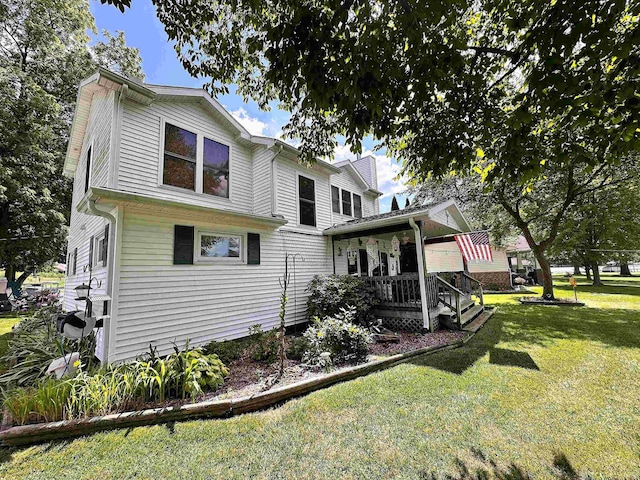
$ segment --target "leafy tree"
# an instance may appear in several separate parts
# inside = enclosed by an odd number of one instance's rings
[[[394,194],[392,199],[390,212],[391,211],[395,211],[399,210],[399,207],[397,199]]]
[[[540,156],[535,146],[546,130],[582,125],[594,153],[584,160],[593,165],[615,160],[640,147],[640,100],[637,96],[637,80],[640,67],[640,3],[634,0],[583,0],[579,4],[560,0],[468,0],[377,2],[366,0],[275,0],[240,2],[236,0],[176,2],[172,0],[152,0],[184,67],[193,77],[211,78],[207,86],[212,93],[227,93],[230,84],[236,84],[241,95],[255,99],[265,109],[274,100],[293,114],[283,133],[301,139],[302,158],[310,161],[316,156],[331,156],[340,133],[357,153],[364,135],[373,135],[414,174],[443,174],[472,166],[478,149],[498,165],[487,174],[496,178],[517,169],[523,180],[540,172]],[[560,136],[553,136],[545,148],[561,155],[565,144]],[[125,8],[130,0],[101,0]],[[495,143],[496,128],[508,133]]]
[[[8,279],[14,281],[17,271],[25,272],[17,279],[20,284],[33,269],[60,257],[65,241],[70,204],[71,184],[62,174],[65,151],[79,81],[94,71],[97,65],[108,65],[121,59],[127,62],[119,67],[123,73],[139,73],[139,56],[135,70],[137,52],[126,47],[122,36],[107,38],[114,52],[98,43],[93,53],[88,47],[87,29],[95,29],[87,2],[80,0],[0,0],[0,266],[5,268]]]
[[[452,175],[440,181],[433,179],[415,188],[417,201],[443,200],[454,197],[469,216],[478,222],[477,227],[489,228],[495,241],[499,243],[514,239],[517,234],[523,234],[542,270],[544,286],[543,295],[553,299],[553,284],[550,267],[549,252],[554,243],[569,242],[563,235],[570,237],[571,225],[567,218],[583,204],[589,204],[603,216],[608,216],[607,209],[590,199],[625,190],[616,188],[636,178],[640,167],[635,157],[623,160],[618,166],[604,164],[594,169],[581,165],[568,166],[564,169],[555,169],[550,166],[544,170],[544,176],[528,182],[524,190],[509,178],[492,180],[489,185],[483,184],[483,171],[480,167],[471,175],[464,177]],[[612,200],[611,209],[615,208]],[[595,263],[591,260],[587,264]]]

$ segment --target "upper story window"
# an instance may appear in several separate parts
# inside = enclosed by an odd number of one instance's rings
[[[229,198],[229,147],[204,137],[203,174],[203,193]]]
[[[342,190],[342,213],[345,215],[352,216],[352,207],[351,192],[350,192],[346,190]]]
[[[354,193],[353,197],[354,217],[358,218],[362,218],[362,200],[361,196]]]
[[[192,190],[195,190],[196,167],[197,157],[197,135],[189,131],[170,124],[166,122],[165,127],[164,154],[163,183],[165,184]]]
[[[332,200],[332,211],[335,213],[341,213],[340,206],[340,192],[339,188],[335,186],[331,186]]]
[[[92,148],[90,145],[87,152],[86,166],[85,179],[84,192],[86,193],[87,192],[90,185],[91,179],[91,166]]]
[[[315,186],[315,181],[301,175],[298,178],[299,216],[299,222],[301,225],[316,226]]]

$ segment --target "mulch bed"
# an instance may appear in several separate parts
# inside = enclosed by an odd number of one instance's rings
[[[523,297],[519,299],[522,304],[529,305],[545,305],[568,306],[583,306],[586,305],[582,302],[577,302],[573,300],[565,299],[561,299],[547,300],[541,297]]]

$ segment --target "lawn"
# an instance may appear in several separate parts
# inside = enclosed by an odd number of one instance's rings
[[[456,478],[483,478],[494,475],[503,478],[574,478],[571,473],[598,478],[640,477],[640,284],[636,279],[602,278],[615,286],[601,287],[579,286],[578,297],[587,307],[520,306],[515,295],[489,295],[486,300],[500,308],[486,326],[463,348],[423,357],[397,367],[323,390],[268,411],[222,420],[206,420],[107,432],[75,440],[2,452],[0,475],[5,478],[215,478],[440,478],[448,474]],[[572,298],[572,289],[564,279],[559,279],[558,295]]]

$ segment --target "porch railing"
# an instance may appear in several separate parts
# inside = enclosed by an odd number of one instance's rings
[[[483,289],[482,283],[478,280],[472,277],[466,273],[462,271],[462,280],[464,288],[463,287],[464,292],[470,295],[475,295],[478,299],[481,305],[484,306]]]
[[[437,284],[438,301],[452,310],[456,316],[456,324],[459,330],[461,328],[462,304],[462,300],[464,297],[464,292],[452,285],[441,277],[436,276]]]
[[[381,305],[390,307],[413,308],[421,308],[420,286],[418,274],[404,274],[397,276],[384,276],[364,277],[362,278],[367,284],[373,288],[376,298]]]

